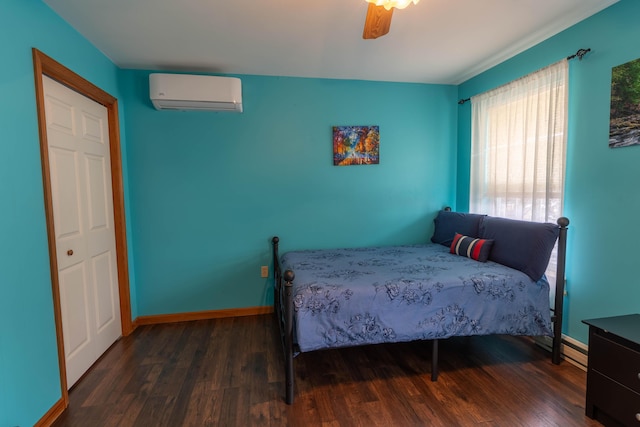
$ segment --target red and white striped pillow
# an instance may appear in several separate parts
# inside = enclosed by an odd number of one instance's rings
[[[465,236],[459,233],[456,233],[450,248],[450,253],[467,257],[482,262],[486,262],[489,256],[494,240],[490,239],[482,239],[473,237]]]

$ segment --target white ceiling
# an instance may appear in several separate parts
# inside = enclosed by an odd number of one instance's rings
[[[121,68],[220,73],[452,84],[458,84],[613,4],[619,0],[421,0],[419,4],[394,11],[390,34],[374,40],[362,40],[362,33],[367,7],[365,0],[43,0],[54,10]]]

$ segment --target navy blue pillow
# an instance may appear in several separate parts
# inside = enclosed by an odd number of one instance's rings
[[[445,246],[450,247],[456,233],[468,236],[475,237],[479,235],[479,228],[481,220],[487,215],[454,212],[441,210],[434,220],[435,228],[431,241]]]
[[[539,223],[486,216],[482,221],[480,228],[479,237],[485,239],[493,239],[494,243],[489,256],[489,260],[505,265],[523,272],[536,282],[542,277],[547,267],[552,250],[559,234],[559,226],[551,223]]]

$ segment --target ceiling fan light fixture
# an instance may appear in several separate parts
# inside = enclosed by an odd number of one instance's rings
[[[407,7],[410,3],[416,4],[421,0],[365,0],[369,3],[373,3],[377,6],[383,6],[386,10],[390,10],[393,8],[399,9],[403,9]]]

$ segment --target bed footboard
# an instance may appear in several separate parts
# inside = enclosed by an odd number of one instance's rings
[[[283,275],[284,283],[284,298],[283,302],[284,306],[284,337],[285,373],[286,387],[285,400],[287,404],[292,404],[294,399],[294,364],[293,360],[294,356],[293,335],[293,307],[292,282],[295,276],[292,270],[286,270]]]
[[[274,311],[278,325],[283,351],[285,366],[285,379],[286,385],[285,400],[287,404],[292,404],[294,399],[294,368],[293,321],[293,306],[292,283],[295,277],[294,271],[288,270],[282,273],[279,260],[278,248],[279,240],[277,236],[272,238],[274,265]]]

